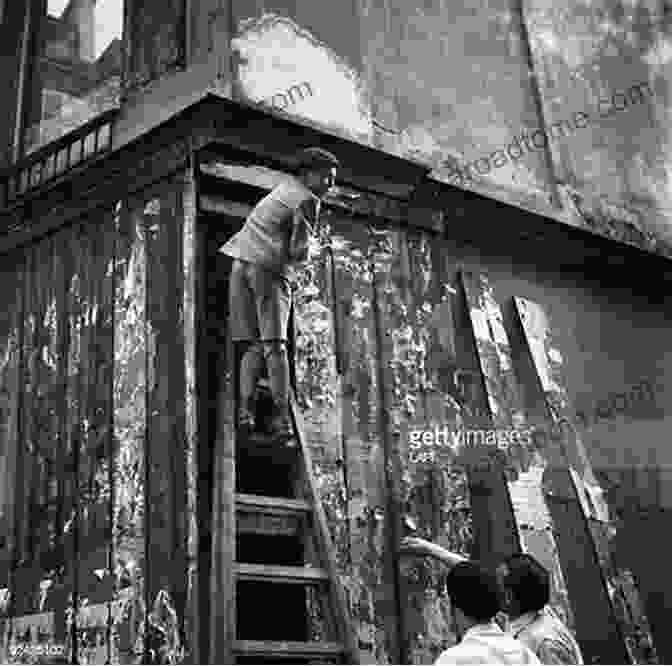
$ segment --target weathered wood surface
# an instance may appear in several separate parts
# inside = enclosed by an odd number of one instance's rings
[[[336,556],[320,494],[313,473],[313,464],[310,449],[307,441],[302,417],[297,408],[295,396],[291,396],[291,410],[298,436],[298,444],[301,448],[302,464],[299,468],[303,476],[303,483],[307,491],[307,500],[311,503],[314,519],[313,524],[315,543],[320,563],[323,568],[323,576],[328,580],[330,600],[326,605],[331,615],[331,622],[336,630],[338,639],[342,646],[346,657],[346,663],[356,664],[360,663],[358,647],[350,617],[350,611],[347,606],[347,600],[339,580]]]
[[[612,663],[630,661],[625,639],[625,628],[620,625],[607,589],[609,574],[601,565],[598,548],[590,528],[587,503],[581,496],[585,491],[573,466],[583,460],[576,452],[581,449],[576,440],[579,436],[573,424],[572,408],[563,374],[561,354],[553,348],[552,330],[547,314],[541,306],[525,299],[514,298],[515,318],[512,324],[514,333],[523,336],[519,343],[526,358],[520,359],[521,375],[540,405],[542,422],[551,437],[546,437],[543,450],[548,462],[543,481],[546,498],[555,525],[559,552],[574,612],[577,637],[587,662]],[[570,431],[559,426],[561,417],[570,424]],[[528,374],[531,369],[535,375]]]
[[[235,382],[237,378],[233,372],[234,352],[233,345],[230,341],[226,348],[226,354],[220,357],[220,364],[223,369],[218,396],[218,428],[214,438],[215,472],[213,483],[211,602],[210,630],[211,640],[210,663],[233,664],[234,660],[233,650],[236,637],[236,589],[235,572],[236,550],[236,505],[235,501],[236,479],[235,452],[236,448],[234,415],[235,405]]]
[[[146,194],[141,203],[147,231],[147,296],[148,394],[148,437],[146,454],[148,461],[148,507],[146,528],[148,541],[148,592],[151,605],[163,591],[169,593],[182,629],[184,625],[187,588],[187,524],[185,511],[187,496],[186,479],[185,402],[185,358],[183,320],[183,275],[182,266],[183,234],[182,184],[173,180],[154,192]]]
[[[7,258],[1,274],[2,282],[0,289],[3,307],[0,311],[0,477],[3,481],[0,497],[0,504],[2,512],[1,528],[4,540],[0,547],[0,586],[8,588],[16,537],[14,521],[15,515],[15,499],[19,438],[19,424],[20,368],[21,350],[23,283],[25,272],[22,255],[15,253]]]
[[[182,243],[182,279],[183,283],[182,306],[182,321],[184,340],[184,385],[186,468],[186,546],[188,561],[188,578],[185,617],[185,637],[187,641],[187,653],[192,664],[202,662],[199,640],[201,626],[199,609],[200,593],[200,571],[198,566],[199,546],[198,521],[198,469],[199,423],[197,405],[197,327],[198,323],[197,304],[197,293],[198,285],[197,262],[199,255],[197,228],[197,199],[195,175],[191,169],[184,174],[181,191],[183,218]]]
[[[122,588],[127,594],[122,620],[114,627],[119,636],[118,646],[114,646],[114,657],[123,660],[137,658],[136,649],[142,650],[142,645],[138,638],[144,630],[144,610],[146,606],[145,564],[146,560],[145,516],[147,499],[146,474],[147,374],[148,355],[146,333],[147,243],[144,219],[136,207],[120,202],[115,210],[114,305],[114,373],[113,392],[114,452],[112,462],[114,476],[112,542],[115,571],[118,582],[114,589],[113,597],[116,602],[120,599]]]
[[[498,311],[482,275],[480,280],[469,272],[461,271],[461,282],[465,295],[475,343],[488,401],[492,427],[501,430],[513,426],[513,415],[510,407],[516,408],[516,386],[511,367],[506,365],[506,359],[497,351],[497,342],[502,342],[503,329],[497,315]],[[487,487],[489,502],[488,513],[489,531],[491,539],[487,560],[494,565],[504,557],[521,550],[519,527],[516,521],[507,481],[508,456],[497,445],[485,453],[488,469],[474,472]],[[467,449],[465,453],[468,459],[473,451]],[[476,451],[475,457],[478,461],[482,457]]]
[[[546,463],[542,455],[533,449],[531,433],[533,429],[528,421],[523,389],[517,376],[513,351],[505,325],[505,316],[495,297],[494,289],[485,275],[462,271],[462,280],[469,304],[482,369],[485,379],[494,426],[508,435],[501,446],[498,437],[488,443],[499,449],[502,467],[507,475],[508,497],[506,501],[511,503],[515,517],[520,547],[535,556],[550,571],[552,580],[551,603],[571,627],[573,622],[571,609],[553,535],[553,525],[541,485],[541,479]],[[512,430],[518,433],[514,441],[510,436]]]

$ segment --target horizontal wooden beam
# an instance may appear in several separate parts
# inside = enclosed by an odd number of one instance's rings
[[[343,647],[337,643],[329,642],[289,642],[237,640],[234,645],[234,652],[239,655],[259,657],[280,657],[300,659],[306,658],[341,657],[344,653]]]
[[[325,569],[313,567],[284,566],[276,565],[241,563],[237,563],[235,567],[236,576],[238,581],[257,581],[274,583],[309,584],[316,584],[326,582],[330,579]]]

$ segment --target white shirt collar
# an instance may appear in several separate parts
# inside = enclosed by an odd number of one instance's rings
[[[464,637],[470,636],[492,634],[502,634],[504,633],[494,620],[493,621],[485,623],[476,624],[471,627],[465,632]]]
[[[543,615],[544,611],[530,611],[525,613],[514,619],[509,621],[508,626],[508,631],[514,635],[535,622],[540,617]]]

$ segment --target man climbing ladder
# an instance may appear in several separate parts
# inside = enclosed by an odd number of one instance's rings
[[[290,377],[287,350],[288,322],[292,299],[291,280],[296,267],[308,260],[308,242],[316,229],[321,198],[334,184],[339,161],[331,152],[318,148],[308,148],[298,154],[298,175],[277,186],[257,204],[248,216],[242,229],[218,250],[233,258],[229,287],[231,336],[233,341],[246,344],[240,367],[240,401],[238,411],[238,428],[251,433],[255,428],[254,400],[257,384],[265,360],[273,400],[272,437],[280,442],[286,442],[295,436],[289,410],[289,391]]]

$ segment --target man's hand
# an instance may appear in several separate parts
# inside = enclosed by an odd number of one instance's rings
[[[399,550],[403,554],[419,556],[433,556],[435,545],[428,541],[422,538],[409,536],[402,539]]]
[[[447,566],[451,567],[461,562],[467,561],[467,558],[447,550],[438,545],[424,539],[417,537],[406,537],[401,541],[399,550],[401,554],[408,555],[432,557],[439,560]]]

